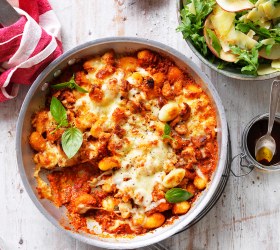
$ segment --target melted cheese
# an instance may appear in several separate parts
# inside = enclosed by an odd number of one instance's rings
[[[154,132],[148,131],[146,123],[144,119],[138,116],[132,116],[130,121],[132,124],[128,123],[123,127],[128,132],[126,137],[128,140],[128,148],[125,144],[122,146],[126,147],[126,153],[121,160],[121,168],[114,173],[112,179],[113,182],[122,193],[128,193],[134,201],[134,203],[145,207],[149,207],[153,205],[152,193],[156,184],[161,183],[166,171],[169,171],[174,168],[174,164],[177,160],[177,156],[169,146],[163,143],[162,138]],[[137,133],[133,133],[134,130],[137,130]]]
[[[130,167],[129,169],[123,168],[114,172],[112,180],[116,184],[117,188],[125,193],[129,194],[132,199],[133,199],[135,204],[140,205],[146,207],[150,206],[152,202],[152,194],[155,184],[162,181],[163,172],[158,172],[151,175],[147,175],[143,174],[142,168]]]
[[[116,108],[120,107],[121,103],[120,94],[118,94],[113,102],[110,102],[106,105],[96,105],[96,103],[91,100],[88,93],[85,94],[85,95],[76,101],[75,106],[75,110],[77,111],[83,109],[84,109],[100,118],[104,118],[105,120],[104,126],[108,128],[113,126],[112,115]],[[83,113],[86,117],[87,112]]]

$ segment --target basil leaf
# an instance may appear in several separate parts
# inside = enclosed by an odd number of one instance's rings
[[[171,128],[169,124],[167,122],[164,127],[164,135],[161,137],[164,139],[170,139],[174,141],[176,140],[170,136],[171,130]]]
[[[88,93],[88,91],[78,85],[74,82],[74,88],[79,92],[84,93]]]
[[[60,83],[55,85],[51,85],[52,88],[57,89],[61,89],[66,88],[75,89],[79,92],[84,93],[88,93],[88,91],[84,89],[77,84],[76,85],[75,78],[75,77],[74,74],[68,82]]]
[[[164,127],[164,135],[169,135],[171,131],[171,129],[170,125],[166,123]]]
[[[66,110],[62,104],[56,97],[52,97],[50,106],[50,110],[51,114],[56,122],[57,122],[59,126],[66,126],[68,125],[67,116]]]
[[[70,83],[68,82],[63,82],[65,83],[60,83],[55,85],[51,85],[52,88],[57,89],[62,89],[68,87],[69,87]]]
[[[62,120],[59,124],[58,127],[58,128],[63,127],[67,127],[69,124],[67,119]]]
[[[71,127],[73,128],[68,128],[62,135],[62,146],[63,150],[69,159],[71,158],[77,153],[81,146],[83,141],[83,135],[81,131],[79,129],[75,128]]]
[[[216,35],[211,29],[207,29],[208,36],[210,37],[212,45],[215,50],[218,54],[220,57],[220,53],[222,49],[220,42]]]
[[[166,200],[171,203],[176,203],[188,200],[194,195],[185,190],[180,188],[173,188],[171,189],[170,189],[166,192],[165,197]]]
[[[169,135],[163,135],[162,138],[165,139],[170,139],[174,141],[176,140]]]

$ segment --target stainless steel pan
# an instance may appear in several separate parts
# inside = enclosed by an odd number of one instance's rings
[[[134,38],[126,37],[128,38],[108,38],[92,41],[76,47],[61,56],[47,67],[36,80],[30,89],[23,103],[19,117],[17,126],[16,147],[19,170],[25,187],[31,199],[44,216],[57,227],[73,237],[86,243],[100,247],[119,249],[127,249],[145,246],[165,239],[173,235],[181,230],[191,223],[208,205],[219,186],[224,171],[226,167],[228,136],[227,126],[225,112],[218,94],[212,84],[202,71],[189,59],[172,48],[160,43],[144,39]],[[39,199],[36,190],[36,183],[33,177],[34,169],[34,164],[32,158],[33,152],[29,146],[28,139],[31,129],[31,115],[41,107],[43,107],[46,93],[46,85],[58,71],[66,67],[77,59],[86,57],[91,55],[100,54],[109,49],[113,49],[118,53],[124,53],[131,52],[145,48],[150,49],[158,52],[174,60],[178,66],[187,70],[197,82],[201,84],[204,89],[212,99],[217,112],[218,128],[219,159],[216,171],[208,188],[202,194],[188,213],[182,216],[171,225],[166,226],[159,228],[152,232],[133,238],[103,238],[82,233],[78,233],[65,229],[60,223],[65,216],[65,209],[61,208],[56,208],[53,204],[46,200]]]

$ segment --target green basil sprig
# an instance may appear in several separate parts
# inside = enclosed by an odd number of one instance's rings
[[[164,135],[161,137],[164,139],[170,139],[174,141],[174,137],[173,139],[170,135],[171,131],[171,128],[169,124],[167,122],[164,127]]]
[[[83,141],[83,137],[82,132],[77,128],[71,127],[66,129],[62,135],[61,139],[62,145],[63,150],[69,159],[71,158],[77,153],[81,146]],[[54,119],[57,123],[57,128],[52,132],[54,132],[61,127],[68,127],[69,125],[67,118],[67,114],[66,110],[62,104],[56,97],[52,97],[50,108],[51,115],[52,115]]]
[[[61,89],[66,88],[75,89],[80,92],[83,93],[88,93],[88,91],[81,87],[77,84],[76,85],[74,74],[71,79],[67,82],[60,83],[55,85],[51,85],[52,88],[57,89]]]
[[[171,203],[176,203],[188,200],[189,199],[194,195],[185,190],[181,188],[173,188],[171,189],[170,189],[166,192],[165,197],[166,200]]]

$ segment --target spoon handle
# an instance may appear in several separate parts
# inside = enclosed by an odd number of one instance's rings
[[[268,130],[268,134],[271,134],[275,117],[279,95],[280,89],[280,80],[274,80],[271,87],[270,100],[269,117]]]

